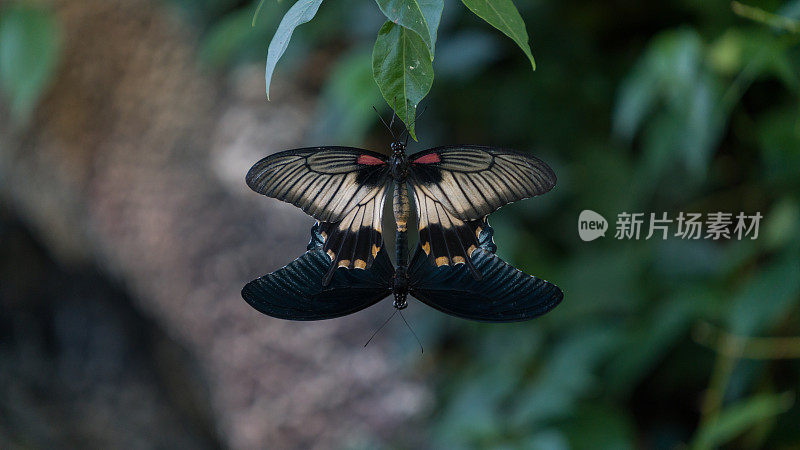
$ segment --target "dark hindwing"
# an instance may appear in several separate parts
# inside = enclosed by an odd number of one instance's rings
[[[464,221],[456,217],[437,200],[424,185],[414,185],[414,192],[415,202],[417,207],[420,245],[426,256],[431,255],[435,266],[466,264],[475,278],[480,278],[480,274],[469,259],[477,248],[478,240],[477,236],[484,220]]]
[[[563,292],[555,285],[537,277],[528,275],[508,264],[494,254],[496,247],[492,240],[492,229],[486,223],[479,234],[479,247],[473,252],[472,263],[482,276],[481,280],[476,280],[465,265],[437,267],[419,246],[412,258],[409,268],[410,290],[411,295],[430,306],[450,315],[473,320],[489,322],[511,322],[528,320],[544,314],[559,304],[563,298]]]
[[[331,264],[326,283],[338,267],[366,269],[370,267],[377,253],[383,245],[381,230],[383,206],[385,198],[389,171],[384,156],[367,150],[345,147],[319,147],[285,151],[264,158],[251,168],[246,178],[247,183],[254,191],[298,206],[321,222],[320,231],[325,239],[324,251],[330,258]]]
[[[395,271],[384,248],[378,252],[370,269],[352,271],[343,269],[335,271],[328,285],[323,287],[323,280],[330,268],[330,260],[323,249],[323,239],[316,224],[312,230],[312,238],[307,252],[302,256],[281,269],[252,281],[243,288],[242,297],[255,309],[267,315],[282,319],[302,321],[328,319],[347,315],[371,306],[391,293],[390,283]]]
[[[363,269],[371,267],[373,262],[379,251],[383,248],[382,233],[382,214],[387,189],[384,187],[365,198],[340,221],[336,223],[320,222],[320,231],[325,240],[324,249],[332,264],[324,281],[326,285],[337,268],[342,267],[350,269]]]

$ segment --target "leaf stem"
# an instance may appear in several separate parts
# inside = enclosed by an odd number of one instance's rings
[[[731,6],[734,13],[739,16],[793,33],[800,33],[800,21],[776,14],[768,12],[760,8],[755,7],[743,4],[737,1],[732,1]]]
[[[800,336],[786,337],[754,337],[740,336],[729,333],[705,321],[696,330],[693,337],[696,342],[727,356],[739,358],[768,360],[783,359],[800,359]],[[715,342],[729,343],[727,345],[714,345]]]
[[[719,416],[726,390],[735,365],[741,354],[743,344],[740,340],[732,339],[733,335],[726,334],[719,337],[716,341],[716,345],[709,346],[717,352],[717,356],[709,384],[709,387],[704,396],[701,408],[701,417],[699,427],[700,430]]]
[[[266,0],[260,0],[259,4],[258,4],[253,16],[251,24],[251,27],[255,27],[256,21],[256,20],[263,5],[265,1]]]

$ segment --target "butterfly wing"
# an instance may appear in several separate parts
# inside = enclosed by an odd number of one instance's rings
[[[492,240],[493,230],[484,221],[479,232],[479,246],[473,253],[471,261],[483,277],[479,280],[475,279],[466,265],[443,266],[438,267],[419,245],[409,265],[410,291],[412,296],[434,308],[451,315],[472,320],[491,322],[511,322],[528,320],[544,314],[559,304],[563,298],[563,292],[555,285],[537,277],[528,275],[508,264],[494,254],[496,247]]]
[[[255,309],[269,316],[290,320],[302,321],[328,319],[347,315],[371,306],[391,293],[390,283],[395,271],[384,248],[379,251],[370,269],[353,271],[341,269],[335,270],[328,286],[323,286],[323,279],[329,271],[331,262],[323,248],[324,239],[319,230],[321,224],[316,224],[312,229],[312,239],[305,254],[281,269],[252,281],[243,288],[242,297]]]
[[[247,185],[256,192],[293,204],[321,222],[320,231],[325,240],[324,251],[330,258],[329,269],[325,282],[329,281],[338,267],[366,269],[371,266],[378,252],[383,246],[381,230],[383,208],[389,172],[386,157],[378,153],[350,147],[315,147],[280,152],[262,159],[251,168],[246,177]]]
[[[472,263],[470,257],[477,248],[477,238],[482,220],[464,221],[455,216],[423,185],[414,185],[413,188],[417,210],[420,244],[420,248],[426,255],[431,255],[436,266],[464,264],[478,280],[481,276]]]
[[[412,155],[410,159],[409,181],[412,186],[417,207],[421,245],[425,254],[433,256],[434,263],[439,266],[465,263],[476,278],[481,276],[469,259],[478,247],[479,229],[485,217],[505,204],[546,193],[556,185],[556,176],[550,167],[538,158],[503,149],[477,146],[451,146],[431,149]]]
[[[461,220],[478,220],[508,203],[546,193],[556,185],[556,175],[547,164],[535,157],[499,148],[476,146],[449,146],[431,149],[412,155],[409,159],[411,164],[410,177],[414,186],[424,186],[448,211]]]

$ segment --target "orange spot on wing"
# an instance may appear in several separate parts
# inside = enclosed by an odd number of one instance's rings
[[[426,242],[422,245],[422,247],[424,252],[429,255],[430,253],[431,248],[430,247],[430,243]]]

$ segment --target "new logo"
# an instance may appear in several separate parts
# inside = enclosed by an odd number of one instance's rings
[[[608,221],[601,215],[591,210],[586,209],[581,212],[578,219],[578,231],[580,238],[584,241],[592,241],[602,236],[604,237],[608,227]]]

